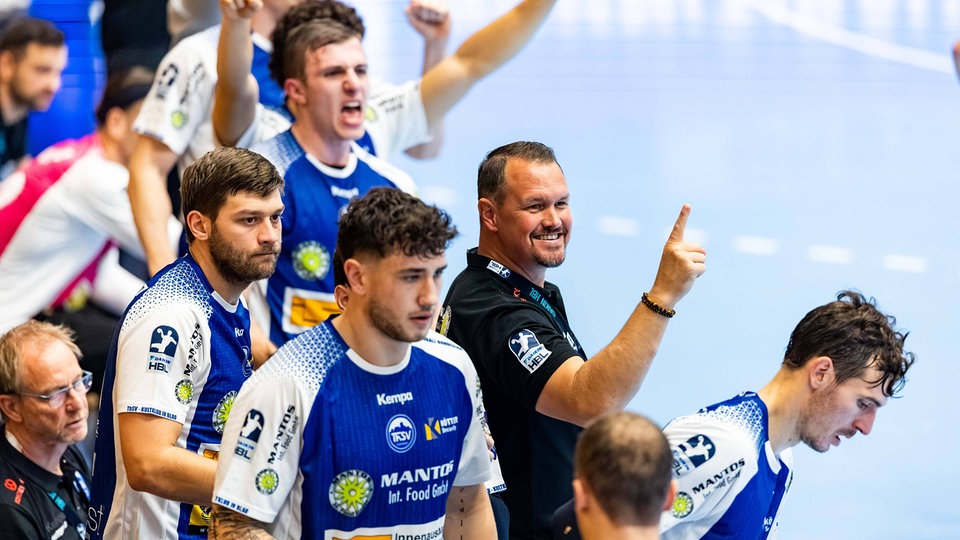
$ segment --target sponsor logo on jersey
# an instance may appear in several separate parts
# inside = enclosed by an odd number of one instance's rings
[[[281,421],[274,438],[271,451],[268,457],[268,463],[272,464],[283,459],[293,439],[299,424],[299,417],[296,413],[296,407],[293,405],[289,405]]]
[[[19,484],[11,478],[4,479],[4,486],[9,490],[15,492],[15,496],[14,501],[17,506],[21,504],[23,495],[25,491],[25,486],[23,481],[21,478]]]
[[[579,346],[576,340],[570,332],[569,331],[564,333],[565,338],[572,348],[579,350]]]
[[[548,359],[552,352],[542,345],[534,333],[527,329],[522,329],[507,341],[510,349],[524,367],[531,373],[537,369]]]
[[[378,406],[398,404],[402,405],[409,401],[414,400],[412,392],[406,392],[402,393],[389,395],[381,393],[382,394],[377,394],[377,402]]]
[[[745,460],[742,458],[736,462],[732,463],[719,472],[706,479],[692,488],[692,492],[701,496],[705,499],[709,497],[714,491],[729,484],[739,477],[745,465]]]
[[[185,111],[178,109],[171,114],[171,126],[177,129],[181,129],[187,122],[189,118]]]
[[[177,383],[175,387],[175,395],[178,401],[183,404],[189,404],[192,400],[194,392],[194,386],[190,380],[184,379]]]
[[[398,453],[404,453],[410,450],[416,441],[416,431],[414,428],[414,424],[408,416],[400,414],[392,417],[389,421],[386,428],[386,437],[388,444],[392,450]]]
[[[378,117],[375,110],[369,106],[365,108],[364,115],[366,121],[371,122],[375,122]]]
[[[255,478],[256,489],[262,494],[269,495],[275,492],[278,486],[279,477],[276,471],[268,468],[260,471]]]
[[[191,511],[187,527],[187,534],[194,535],[202,535],[207,534],[211,519],[212,506],[206,506],[194,505]]]
[[[511,271],[505,266],[493,260],[490,260],[487,266],[487,269],[492,271],[504,278],[507,278],[511,275]]]
[[[674,455],[673,467],[674,475],[678,477],[685,475],[695,468],[705,463],[715,455],[716,449],[711,439],[705,435],[697,434],[673,449],[673,457]]]
[[[244,376],[248,378],[251,376],[253,371],[252,356],[250,348],[244,345],[242,347],[242,351],[244,355],[244,359],[242,361],[242,368]]]
[[[352,469],[341,472],[333,478],[329,491],[329,500],[332,507],[340,513],[349,517],[355,517],[360,514],[373,497],[374,485],[372,477],[364,471]]]
[[[429,441],[435,440],[443,434],[454,432],[457,430],[458,416],[438,419],[430,418],[428,420],[424,425],[425,435],[426,440]]]
[[[248,411],[240,431],[240,435],[235,448],[234,454],[245,460],[250,461],[254,450],[262,432],[264,424],[264,415],[259,411],[254,408]]]
[[[202,349],[202,336],[199,324],[195,324],[194,329],[190,337],[190,342],[188,352],[187,363],[183,372],[183,375],[189,377],[198,367],[198,357]]]
[[[151,334],[151,340],[149,348],[149,357],[147,369],[149,371],[163,373],[169,373],[171,361],[176,353],[177,346],[179,342],[179,336],[176,330],[170,326],[160,325]]]
[[[159,79],[159,84],[155,85],[156,91],[156,97],[162,100],[166,97],[167,93],[174,83],[179,73],[179,70],[177,66],[173,64],[168,64],[163,70]]]
[[[359,196],[360,195],[359,188],[354,187],[354,188],[347,189],[341,188],[337,186],[330,186],[331,193],[333,196],[350,200]]]
[[[445,336],[448,334],[449,328],[452,316],[452,308],[448,306],[441,309],[441,311],[436,329],[437,332]]]
[[[295,247],[292,255],[294,271],[302,279],[308,281],[323,280],[326,276],[330,267],[330,255],[326,248],[318,242],[311,240],[302,242]]]
[[[224,427],[237,395],[237,391],[230,391],[221,398],[214,410],[212,418],[212,424],[216,432],[222,434]]]
[[[687,516],[694,510],[694,503],[692,497],[688,494],[684,492],[679,492],[676,497],[672,506],[671,511],[673,516],[679,519],[685,518]]]
[[[381,475],[381,488],[387,488],[407,484],[440,480],[450,475],[454,470],[454,462],[452,460],[441,465],[424,468],[420,468],[385,474]]]

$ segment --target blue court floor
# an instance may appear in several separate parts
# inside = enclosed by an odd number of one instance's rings
[[[950,55],[951,44],[960,37],[960,1],[892,0],[561,0],[533,43],[519,57],[477,87],[448,117],[444,155],[432,162],[399,161],[418,181],[424,197],[451,211],[462,233],[449,253],[448,282],[465,264],[463,252],[477,242],[475,166],[489,149],[519,139],[539,140],[555,148],[571,187],[575,226],[566,264],[548,277],[563,288],[575,332],[591,353],[600,349],[614,336],[653,279],[664,240],[683,202],[693,205],[687,236],[705,244],[709,269],[679,306],[650,374],[630,407],[661,423],[747,389],[759,389],[777,370],[790,331],[807,311],[852,287],[876,298],[911,334],[906,344],[919,358],[901,395],[880,412],[870,437],[858,436],[821,455],[797,446],[795,481],[782,515],[780,539],[960,539],[960,510],[949,501],[960,482],[960,429],[953,409],[960,372],[952,336],[960,330],[957,198],[960,161],[960,89]],[[366,0],[358,4],[369,26],[366,43],[373,73],[393,82],[409,78],[419,71],[420,45],[402,17],[402,0]],[[509,0],[451,1],[455,26],[451,47],[513,4]]]

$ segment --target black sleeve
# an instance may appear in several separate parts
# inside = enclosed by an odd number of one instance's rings
[[[480,330],[477,337],[484,341],[485,352],[473,360],[484,366],[490,376],[509,394],[517,397],[530,408],[534,409],[544,386],[552,375],[566,360],[579,354],[544,313],[531,306],[518,304],[509,309],[499,309],[492,312],[490,317],[477,326]]]
[[[20,507],[3,504],[0,507],[0,538],[6,539],[39,540],[43,540],[42,530],[41,526],[36,520]]]

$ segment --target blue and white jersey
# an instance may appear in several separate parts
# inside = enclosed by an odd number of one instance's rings
[[[778,509],[792,481],[792,452],[788,449],[776,456],[769,441],[767,407],[755,392],[745,392],[729,400],[701,409],[698,413],[674,419],[663,429],[674,454],[673,475],[678,483],[678,493],[672,508],[664,512],[661,518],[661,538],[666,540],[693,539],[767,539],[776,537]]]
[[[128,482],[118,438],[118,415],[133,413],[154,415],[183,424],[177,446],[210,459],[217,459],[223,429],[237,393],[252,371],[248,312],[242,303],[232,305],[215,292],[192,257],[187,255],[168,266],[155,276],[129,306],[116,333],[106,368],[95,449],[93,491],[88,520],[90,538],[138,538],[167,539],[206,538],[209,521],[209,508],[169,500],[132,489]]]
[[[269,525],[268,532],[278,539],[387,538],[441,538],[448,492],[455,486],[482,485],[490,475],[489,457],[478,415],[476,374],[466,352],[437,333],[411,345],[398,365],[382,367],[370,364],[351,350],[329,321],[310,329],[282,347],[242,388],[225,431],[214,491],[214,503]]]
[[[260,311],[254,314],[260,327],[268,328],[271,341],[279,346],[301,332],[325,320],[332,314],[340,312],[333,297],[334,286],[332,260],[336,244],[339,219],[351,199],[365,194],[374,187],[390,186],[414,193],[415,185],[409,175],[353,145],[348,164],[342,169],[325,165],[306,153],[289,130],[253,149],[273,163],[285,179],[282,249],[274,275],[260,284],[260,293],[265,295],[270,317]]]

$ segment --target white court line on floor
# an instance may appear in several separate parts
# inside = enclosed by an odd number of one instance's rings
[[[854,32],[772,3],[771,0],[747,1],[750,7],[772,21],[817,39],[882,59],[893,61],[936,72],[953,75],[955,68],[947,50],[942,55],[914,48],[904,46]]]

